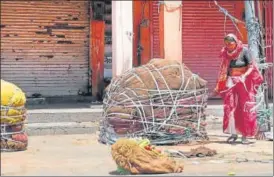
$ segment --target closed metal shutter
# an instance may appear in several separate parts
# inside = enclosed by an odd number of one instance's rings
[[[88,41],[89,27],[89,1],[1,1],[1,78],[16,84],[24,90],[28,96],[35,94],[40,94],[44,96],[53,96],[76,95],[80,92],[87,92],[88,88],[88,53],[89,45]]]
[[[183,61],[192,71],[208,81],[209,92],[215,88],[221,60],[219,57],[220,52],[223,46],[223,40],[225,33],[236,33],[236,29],[229,18],[227,17],[226,24],[224,14],[220,12],[218,8],[215,6],[213,1],[182,1],[182,49]],[[231,15],[235,16],[235,1],[217,1],[221,6],[228,10]]]
[[[112,9],[112,4],[110,0],[105,0],[105,49],[104,72],[104,78],[112,78],[112,15],[111,17]]]
[[[160,40],[160,26],[159,5],[159,1],[157,0],[155,1],[151,1],[151,19],[150,19],[152,24],[151,26],[152,48],[152,58],[159,58],[161,57]]]

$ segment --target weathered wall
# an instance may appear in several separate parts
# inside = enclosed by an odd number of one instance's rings
[[[112,45],[112,64],[113,62],[112,69],[112,76],[114,77],[120,75],[127,70],[132,68],[133,54],[132,49],[133,51],[133,18],[132,1],[112,1]]]
[[[182,2],[180,1],[165,1],[164,16],[164,42],[165,40],[164,46],[165,58],[167,59],[171,59],[175,60],[182,61],[182,17],[181,12],[182,14],[181,8]]]
[[[41,94],[44,96],[69,95],[76,95],[80,92],[87,92],[88,86],[88,60],[89,44],[88,40],[89,36],[89,3],[86,1],[1,1],[1,78],[5,79],[16,84],[24,90],[29,96],[35,93]]]

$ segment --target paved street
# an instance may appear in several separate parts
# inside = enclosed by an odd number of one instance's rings
[[[84,175],[88,176],[97,175],[115,175],[116,166],[111,157],[110,152],[110,147],[98,143],[96,139],[96,135],[57,135],[53,136],[31,136],[30,138],[28,150],[23,152],[5,153],[1,153],[1,175],[7,176],[22,175],[36,175],[40,176],[53,175]],[[214,157],[210,158],[190,159],[183,159],[185,166],[184,174],[169,174],[172,175],[227,175],[232,171],[236,175],[266,175],[273,176],[273,141],[257,141],[256,144],[250,145],[243,145],[239,144],[235,145],[229,145],[224,143],[226,136],[215,131],[210,131],[212,143],[205,145],[207,147],[217,150],[218,154]],[[198,145],[184,145],[185,146],[162,147],[165,149],[179,149],[183,151],[188,151],[192,148],[198,147]]]

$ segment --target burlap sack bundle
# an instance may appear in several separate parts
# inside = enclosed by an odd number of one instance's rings
[[[111,149],[111,153],[113,158],[117,165],[118,166],[128,171],[132,174],[153,174],[174,173],[179,173],[183,171],[183,165],[168,157],[163,154],[158,154],[152,151],[149,151],[139,146],[136,141],[129,139],[119,139],[116,143],[112,145]]]

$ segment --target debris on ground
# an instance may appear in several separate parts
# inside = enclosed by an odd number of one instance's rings
[[[244,162],[248,162],[249,160],[246,158],[236,158],[236,162],[240,163]]]
[[[165,154],[159,150],[155,146],[151,146],[151,145],[148,139],[138,139],[140,140],[132,139],[119,139],[116,143],[111,146],[111,152],[112,156],[118,167],[117,171],[120,173],[125,173],[129,172],[132,174],[154,174],[175,173],[179,173],[183,171],[183,165],[171,158],[170,158]]]
[[[164,153],[168,154],[169,157],[178,158],[187,158],[184,153],[184,152],[177,150],[172,149],[168,149],[164,151],[166,152]]]
[[[199,157],[207,157],[207,156],[211,157],[217,154],[216,150],[213,150],[203,146],[200,146],[200,147],[193,149],[192,148],[190,152],[185,152],[177,150],[166,150],[167,153],[172,157],[188,158]]]
[[[179,158],[186,158],[203,157],[211,157],[217,154],[216,150],[213,150],[203,146],[200,146],[200,147],[193,149],[192,148],[190,152],[179,151],[181,150],[179,150],[169,149],[165,151],[170,157]]]
[[[202,146],[199,147],[194,149],[190,149],[192,150],[188,153],[185,153],[186,157],[190,158],[193,157],[204,157],[208,156],[211,157],[217,154],[216,150],[213,150],[209,148]]]
[[[235,176],[237,174],[234,172],[228,172],[228,176]]]

